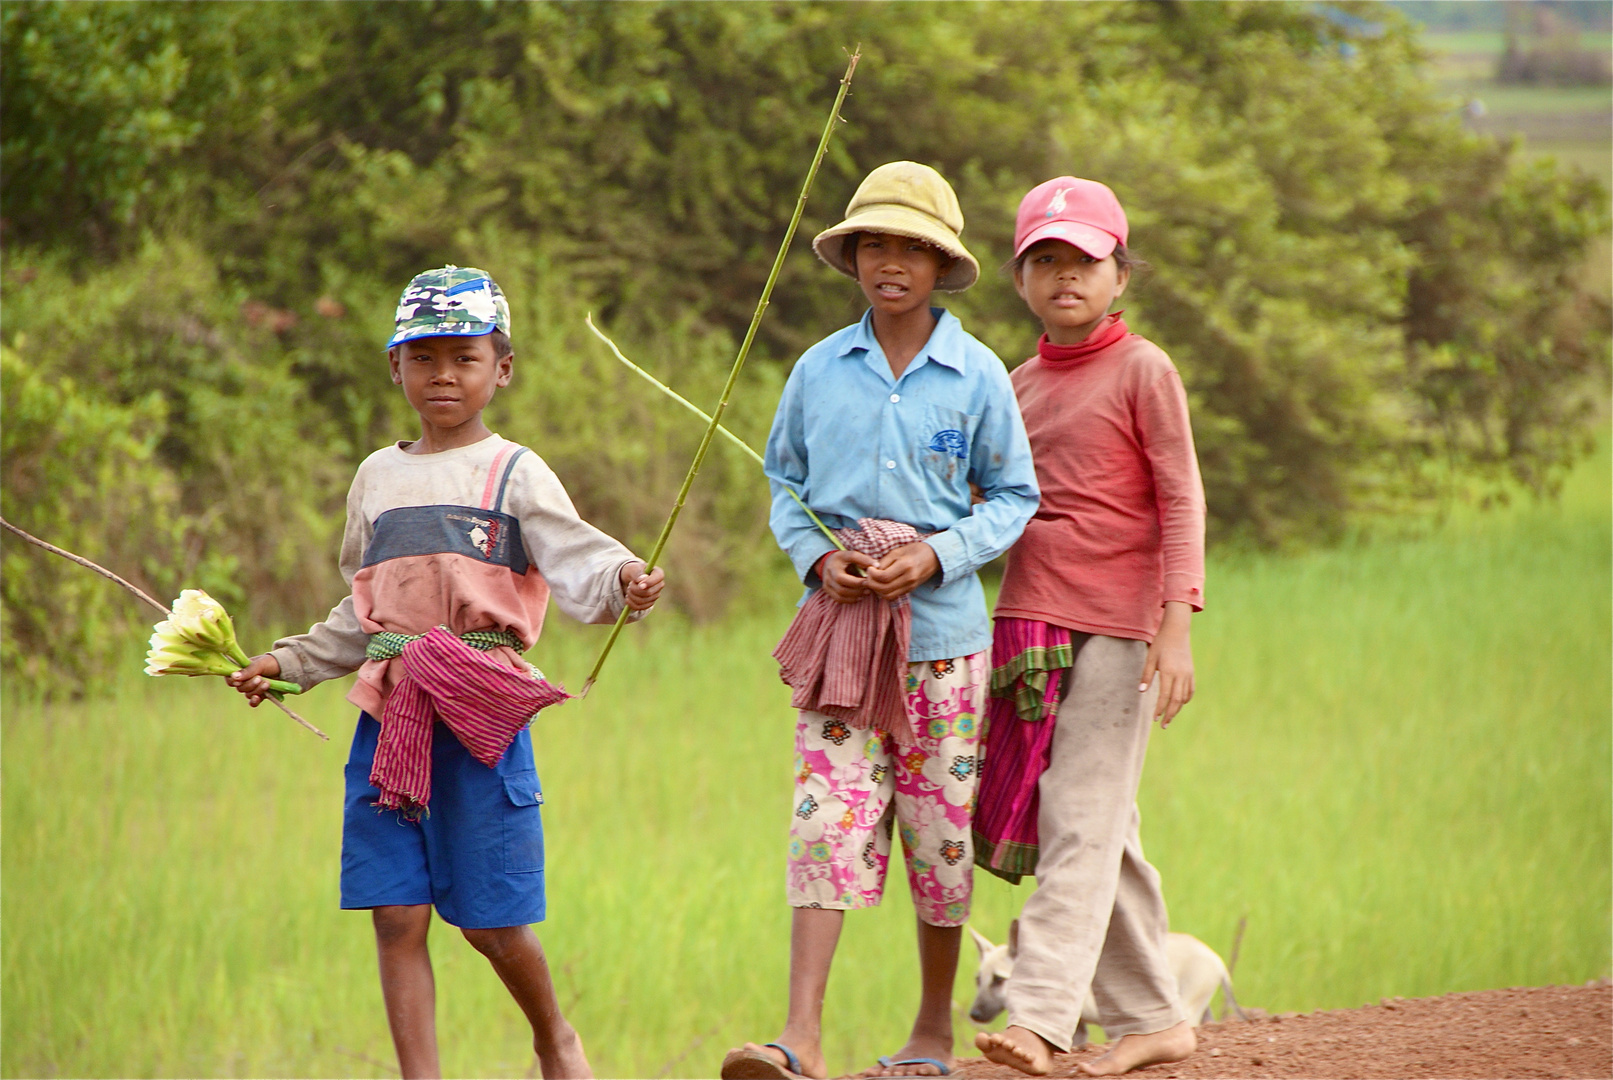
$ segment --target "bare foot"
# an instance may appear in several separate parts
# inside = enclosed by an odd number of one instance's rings
[[[790,1071],[789,1061],[781,1050],[747,1041],[739,1051],[731,1051],[725,1061],[722,1073],[724,1077],[739,1077],[762,1076],[765,1070],[756,1071],[746,1067],[742,1058],[736,1061],[735,1055],[742,1052],[747,1056],[764,1058],[774,1063],[786,1074]],[[801,1074],[818,1080],[825,1080],[828,1075],[827,1066],[819,1044],[815,1041],[800,1040],[796,1041],[782,1035],[777,1042],[790,1046],[796,1055],[802,1070]]]
[[[917,1059],[930,1059],[944,1063],[947,1071],[956,1066],[950,1038],[929,1037],[914,1034],[903,1048],[883,1059],[892,1063],[888,1065],[879,1064],[857,1075],[864,1078],[910,1076],[940,1076],[946,1073],[929,1062],[922,1062]]]
[[[582,1042],[575,1030],[566,1025],[566,1030],[557,1034],[552,1045],[545,1050],[537,1047],[541,1074],[546,1078],[567,1078],[571,1080],[592,1080],[594,1075],[587,1060]]]
[[[1181,1061],[1190,1056],[1197,1047],[1196,1034],[1188,1022],[1184,1021],[1163,1031],[1147,1034],[1129,1034],[1117,1041],[1109,1051],[1091,1062],[1078,1062],[1078,1068],[1089,1076],[1111,1076],[1149,1065]]]
[[[976,1035],[975,1044],[989,1060],[999,1064],[1007,1065],[1031,1075],[1045,1075],[1050,1072],[1055,1048],[1039,1035],[1023,1027],[1011,1026],[1001,1033],[981,1032]]]

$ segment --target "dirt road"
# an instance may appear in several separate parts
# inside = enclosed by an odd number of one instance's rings
[[[1388,999],[1376,1006],[1209,1024],[1199,1029],[1199,1050],[1187,1061],[1140,1070],[1129,1075],[1142,1079],[1300,1077],[1339,1080],[1386,1078],[1613,1078],[1613,990],[1605,979],[1584,986],[1525,988],[1454,994],[1424,999]],[[978,1058],[967,1059],[955,1074],[974,1080],[1006,1080],[1024,1075]],[[1084,1076],[1074,1066],[1101,1053],[1100,1046],[1055,1058],[1054,1077]]]

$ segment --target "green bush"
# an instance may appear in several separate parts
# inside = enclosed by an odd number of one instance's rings
[[[30,338],[19,333],[12,347],[0,346],[0,375],[6,387],[0,402],[0,447],[4,463],[0,501],[8,521],[102,562],[118,565],[128,577],[147,580],[183,548],[173,530],[177,492],[169,476],[153,462],[153,450],[164,423],[163,402],[154,394],[122,407],[85,393],[70,374],[51,378],[30,363]],[[0,636],[0,654],[7,676],[35,689],[104,688],[114,671],[135,672],[127,657],[128,641],[139,634],[142,616],[107,582],[82,572],[62,573],[49,564],[56,558],[31,545],[9,541],[0,568],[0,593],[4,599],[5,633]]]

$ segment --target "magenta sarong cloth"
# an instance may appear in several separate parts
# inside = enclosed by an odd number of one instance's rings
[[[385,703],[370,781],[382,794],[375,805],[416,816],[427,807],[431,788],[431,750],[433,722],[440,718],[475,758],[490,767],[495,766],[515,737],[541,710],[571,696],[562,689],[494,660],[487,653],[471,647],[441,626],[404,646],[399,659],[404,675],[394,687]]]
[[[1049,764],[1058,702],[1074,658],[1070,630],[1043,622],[1002,616],[994,622],[991,678],[978,794],[973,829],[976,865],[1015,884],[1035,871],[1038,849],[1039,779]]]
[[[837,603],[820,587],[804,602],[773,654],[780,666],[780,679],[793,689],[791,705],[797,709],[821,713],[844,721],[854,729],[876,729],[891,734],[901,747],[913,746],[916,740],[905,704],[912,612],[906,596],[890,602],[870,593],[851,605]],[[898,547],[924,538],[913,526],[883,519],[861,518],[857,529],[834,530],[846,547],[879,559]]]

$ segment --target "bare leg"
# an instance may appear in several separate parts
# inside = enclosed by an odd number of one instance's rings
[[[908,1042],[889,1059],[895,1062],[925,1057],[945,1062],[949,1068],[953,1065],[952,993],[963,927],[940,927],[927,924],[920,919],[917,923],[918,948],[921,967],[921,1002]],[[878,1067],[863,1072],[861,1076],[940,1076],[940,1071],[928,1064],[904,1066]]]
[[[790,1047],[796,1053],[806,1076],[819,1078],[827,1077],[828,1071],[821,1044],[821,1027],[823,1003],[832,961],[843,924],[844,911],[810,908],[795,908],[792,920],[790,984],[788,1013],[785,1027],[776,1041]],[[781,1065],[786,1065],[783,1053],[754,1043],[745,1043],[744,1050],[769,1055]]]
[[[1007,1065],[1031,1075],[1045,1075],[1051,1070],[1053,1054],[1058,1050],[1032,1030],[1018,1026],[1010,1026],[1001,1033],[978,1032],[975,1043],[988,1059],[999,1064]]]
[[[559,1078],[589,1078],[593,1076],[579,1036],[562,1014],[543,950],[537,937],[528,925],[502,928],[461,930],[467,941],[488,959],[528,1019],[534,1033],[534,1045],[542,1074],[548,1080]]]
[[[432,911],[430,905],[382,906],[371,910],[376,937],[381,984],[388,1020],[403,1080],[441,1077],[435,1033],[435,997],[434,978],[426,940]]]
[[[1189,1022],[1183,1021],[1165,1030],[1147,1034],[1128,1034],[1113,1044],[1111,1049],[1093,1062],[1078,1062],[1078,1068],[1089,1076],[1114,1076],[1148,1065],[1180,1061],[1191,1055],[1196,1048],[1196,1034]]]

